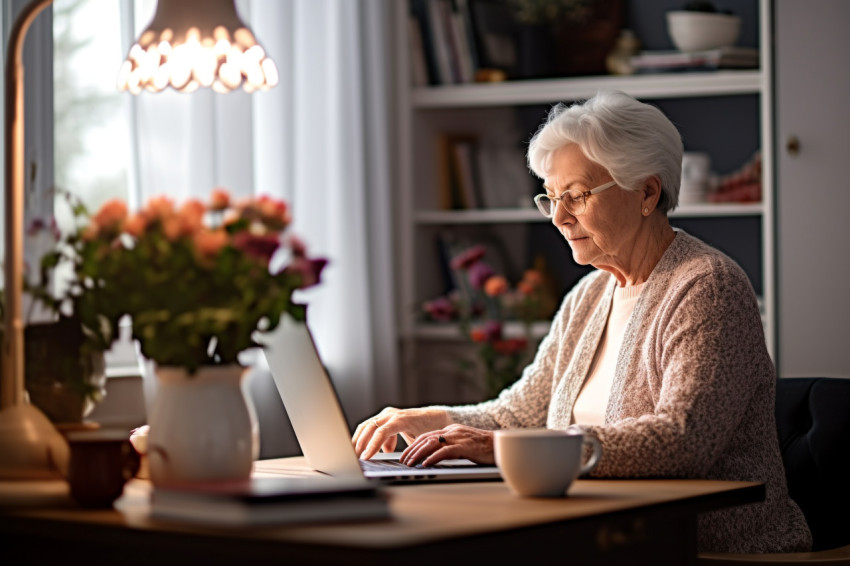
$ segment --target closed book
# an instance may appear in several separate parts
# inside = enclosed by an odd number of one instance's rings
[[[759,54],[758,49],[738,47],[726,47],[711,50],[691,52],[671,51],[666,50],[656,51],[645,51],[630,58],[630,62],[636,71],[663,71],[735,68],[757,68],[759,64]]]
[[[260,477],[241,482],[220,482],[175,488],[156,487],[152,492],[150,502],[151,516],[155,518],[213,525],[231,526],[306,523],[386,519],[390,514],[388,496],[374,484],[365,480],[344,480],[320,477]]]

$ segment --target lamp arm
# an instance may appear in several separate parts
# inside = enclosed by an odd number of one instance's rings
[[[24,394],[24,325],[22,316],[24,211],[24,107],[23,88],[24,70],[22,60],[24,40],[31,23],[44,8],[51,4],[53,0],[34,0],[24,7],[15,21],[10,33],[5,74],[5,169],[5,258],[4,267],[5,285],[3,349],[3,373],[0,382],[0,410],[22,403]]]

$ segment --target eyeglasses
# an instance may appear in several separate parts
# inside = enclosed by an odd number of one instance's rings
[[[559,202],[563,205],[567,212],[573,216],[577,216],[583,214],[586,210],[586,200],[588,196],[597,194],[616,185],[616,181],[612,181],[588,191],[581,192],[567,191],[560,196],[556,197],[552,197],[546,194],[539,194],[534,197],[534,201],[541,213],[548,218],[553,217],[555,212],[555,205]]]

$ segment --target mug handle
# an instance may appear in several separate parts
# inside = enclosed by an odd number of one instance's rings
[[[592,471],[596,466],[601,458],[602,450],[601,444],[595,436],[588,434],[583,435],[584,442],[590,444],[593,452],[588,461],[579,469],[579,476],[582,476]]]
[[[122,468],[122,474],[125,481],[129,480],[135,476],[139,470],[141,463],[141,456],[129,440],[121,446],[122,456],[124,460]]]

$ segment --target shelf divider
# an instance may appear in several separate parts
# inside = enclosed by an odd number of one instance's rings
[[[728,70],[724,71],[712,71],[641,74],[626,76],[603,76],[509,81],[498,83],[472,83],[416,88],[411,93],[412,106],[419,109],[430,109],[511,105],[548,104],[554,101],[570,101],[589,98],[604,89],[620,89],[638,98],[674,98],[758,94],[762,88],[762,73],[758,70]]]

